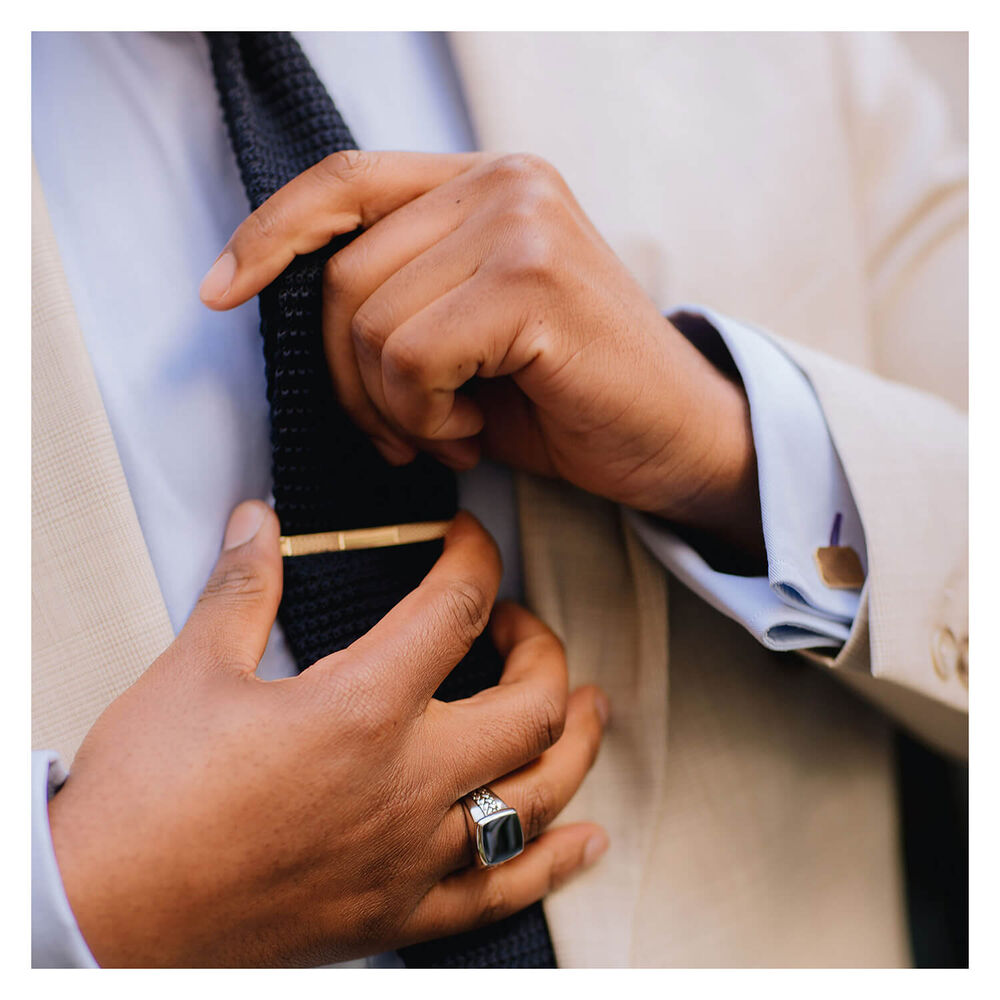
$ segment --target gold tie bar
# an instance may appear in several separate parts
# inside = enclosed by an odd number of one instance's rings
[[[446,520],[413,523],[367,528],[280,537],[280,550],[283,557],[290,557],[329,552],[385,547],[416,543],[443,537],[452,523]]]

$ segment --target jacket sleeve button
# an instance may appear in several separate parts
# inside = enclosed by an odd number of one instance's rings
[[[958,644],[952,631],[945,627],[937,629],[932,635],[931,644],[931,650],[932,660],[935,672],[941,680],[948,680],[956,671],[959,658]]]

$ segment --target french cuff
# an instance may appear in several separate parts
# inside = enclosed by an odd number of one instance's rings
[[[98,968],[97,964],[83,938],[65,893],[52,843],[48,815],[48,802],[66,780],[67,772],[57,753],[47,750],[32,751],[32,854],[31,858],[32,896],[32,968]]]
[[[741,378],[747,395],[757,461],[763,535],[768,566],[768,576],[746,577],[718,572],[661,520],[630,510],[633,526],[651,552],[687,586],[720,611],[744,626],[766,647],[777,650],[840,646],[846,641],[860,604],[860,589],[831,588],[822,580],[815,556],[818,550],[832,544],[853,548],[860,560],[863,575],[867,577],[867,552],[862,524],[818,400],[805,374],[765,332],[702,307],[686,306],[668,318],[683,334],[693,335],[695,326],[709,324],[725,346]]]

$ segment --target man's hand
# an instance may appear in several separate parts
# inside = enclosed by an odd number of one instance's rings
[[[752,554],[762,552],[755,460],[747,403],[741,387],[723,375],[662,316],[593,227],[554,168],[535,157],[346,152],[332,155],[284,186],[240,226],[202,285],[202,300],[217,310],[241,304],[275,278],[294,256],[321,248],[334,236],[362,226],[366,231],[327,263],[323,321],[327,357],[339,400],[390,461],[404,464],[423,448],[457,469],[474,465],[482,451],[517,468],[561,477],[589,491],[687,525]]]
[[[584,822],[542,832],[579,786],[597,754],[607,713],[607,699],[593,686],[568,695],[565,659],[557,638],[530,613],[511,603],[496,607],[490,629],[506,663],[500,685],[449,705],[431,696],[486,624],[501,574],[497,548],[474,519],[460,513],[446,538],[444,552],[422,583],[363,638],[292,679],[265,683],[255,676],[283,588],[277,518],[262,502],[247,502],[233,512],[219,562],[195,610],[174,643],[96,721],[73,763],[71,777],[49,805],[53,842],[69,900],[90,950],[102,966],[324,964],[469,929],[524,908],[600,855],[608,843],[602,828]],[[529,843],[521,856],[494,870],[476,870],[460,797],[486,782],[519,811]]]

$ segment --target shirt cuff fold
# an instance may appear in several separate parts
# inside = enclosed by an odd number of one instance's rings
[[[666,523],[650,515],[628,511],[633,526],[653,555],[686,585],[715,608],[743,625],[766,647],[777,650],[840,646],[847,638],[859,608],[860,590],[834,589],[824,584],[813,556],[817,549],[831,544],[834,521],[838,520],[839,544],[854,547],[867,576],[866,544],[861,520],[817,398],[805,374],[766,332],[703,307],[687,306],[668,317],[675,326],[696,343],[704,340],[705,328],[717,334],[738,371],[746,391],[757,460],[763,534],[768,568],[767,576],[745,577],[716,571]]]
[[[32,892],[32,968],[94,968],[98,967],[80,931],[65,893],[52,843],[48,815],[48,802],[66,780],[67,772],[58,755],[50,750],[32,750],[32,845],[31,868]]]

